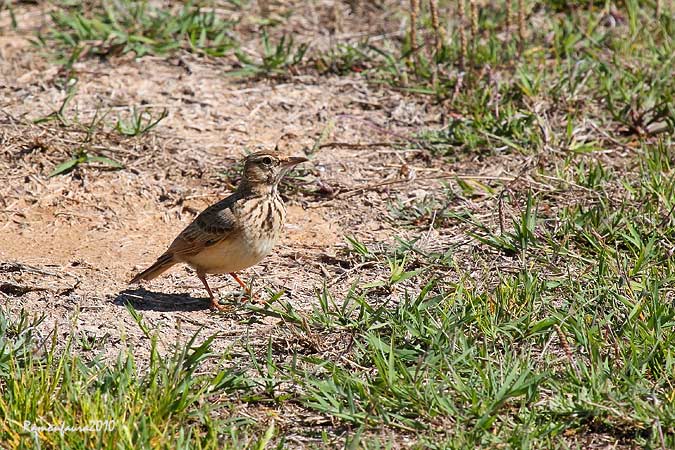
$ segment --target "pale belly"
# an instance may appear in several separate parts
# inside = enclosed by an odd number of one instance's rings
[[[222,273],[237,272],[252,266],[258,263],[271,252],[276,242],[276,236],[255,240],[255,244],[246,239],[233,239],[224,241],[208,247],[203,250],[196,255],[190,257],[187,263],[196,269],[207,273],[218,274]]]

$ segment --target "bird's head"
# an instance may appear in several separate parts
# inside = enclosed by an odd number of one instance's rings
[[[308,160],[304,157],[283,157],[267,152],[256,152],[246,157],[244,161],[244,166],[242,182],[242,187],[246,187],[253,190],[259,190],[274,189],[285,175],[295,166]]]

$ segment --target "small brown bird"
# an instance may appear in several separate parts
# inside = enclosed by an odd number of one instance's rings
[[[286,209],[278,191],[278,183],[297,164],[307,161],[304,157],[282,158],[267,152],[256,152],[244,159],[243,177],[234,193],[204,210],[177,237],[162,256],[150,267],[134,277],[130,283],[154,279],[177,263],[186,263],[194,269],[208,292],[212,307],[221,310],[225,309],[215,298],[205,278],[206,273],[215,274],[229,273],[250,296],[249,290],[236,273],[260,262],[273,248],[281,233],[285,221]]]

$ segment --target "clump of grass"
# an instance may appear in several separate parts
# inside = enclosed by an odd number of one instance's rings
[[[359,44],[339,44],[328,51],[312,57],[311,63],[318,72],[322,74],[329,74],[346,75],[355,73],[368,72],[373,70],[377,70],[380,65],[376,60],[379,55],[365,43]]]
[[[303,388],[304,406],[366,431],[387,425],[416,435],[420,442],[439,447],[523,445],[533,448],[551,448],[570,444],[569,436],[601,431],[636,446],[673,446],[671,414],[675,411],[669,379],[675,363],[675,328],[669,325],[675,315],[671,302],[672,288],[659,281],[673,276],[674,266],[669,263],[668,246],[657,246],[658,239],[672,240],[675,220],[665,214],[671,205],[657,199],[673,190],[672,182],[663,182],[672,169],[663,147],[646,147],[639,180],[611,175],[599,183],[631,186],[625,198],[606,198],[591,206],[555,207],[556,199],[528,194],[522,214],[502,236],[468,211],[463,217],[457,209],[461,204],[444,203],[456,219],[482,230],[473,234],[480,243],[518,261],[515,268],[504,270],[486,260],[478,276],[454,262],[455,246],[434,253],[418,247],[414,241],[401,240],[398,248],[373,248],[352,238],[350,242],[355,259],[380,267],[381,279],[356,285],[340,300],[325,290],[319,292],[319,306],[304,319],[288,316],[287,323],[307,321],[307,328],[320,335],[348,332],[353,340],[344,358],[334,359],[331,352],[303,357],[304,365],[277,366],[279,375],[287,371]],[[655,221],[661,221],[658,237],[653,234]],[[451,272],[460,282],[443,279]],[[453,433],[446,433],[448,423],[453,424]]]
[[[157,117],[153,117],[153,114],[151,110],[145,109],[140,110],[133,107],[129,119],[118,118],[115,128],[120,134],[127,136],[138,136],[148,132],[157,126],[162,120],[168,116],[168,111],[165,107]]]
[[[57,165],[48,176],[52,177],[70,172],[82,164],[91,163],[100,163],[112,169],[119,169],[124,168],[123,164],[109,157],[100,155],[92,154],[90,149],[90,145],[96,133],[103,129],[106,114],[99,114],[98,110],[87,126],[83,127],[85,133],[71,158]],[[36,119],[34,123],[45,123],[53,120],[57,120],[61,126],[66,128],[79,127],[79,123],[74,123],[70,120],[66,118],[65,113],[67,106],[76,94],[76,90],[75,83],[70,83],[68,91],[58,111],[56,111],[43,118]],[[73,82],[77,79],[71,79]]]
[[[266,29],[264,27],[261,33],[262,54],[257,58],[251,58],[244,51],[240,50],[234,51],[239,64],[243,67],[226,72],[231,76],[250,76],[254,77],[265,76],[282,76],[293,72],[304,59],[309,47],[308,44],[300,44],[296,45],[291,35],[283,35],[276,43],[272,41]]]
[[[50,173],[49,177],[68,173],[83,164],[92,163],[99,163],[111,169],[120,169],[125,168],[123,164],[110,157],[98,154],[92,150],[94,141],[97,134],[104,134],[108,133],[106,121],[108,114],[97,109],[88,124],[81,124],[76,113],[72,118],[67,116],[68,106],[77,93],[77,79],[74,75],[70,75],[66,77],[66,94],[58,110],[51,113],[44,117],[36,118],[33,122],[39,124],[45,124],[55,120],[62,129],[85,132],[78,137],[80,141],[70,158],[57,165]],[[139,109],[133,107],[128,118],[119,117],[112,127],[113,130],[126,137],[138,137],[150,132],[164,119],[168,116],[168,109],[163,109],[156,118],[150,109]]]
[[[219,398],[222,403],[226,397],[251,386],[240,370],[222,367],[222,361],[213,366],[218,359],[211,349],[215,335],[201,340],[197,333],[184,343],[177,342],[173,351],[163,356],[158,349],[158,334],[148,329],[141,316],[129,307],[142,329],[147,332],[150,357],[147,366],[139,367],[131,349],[123,349],[114,361],[108,362],[101,356],[87,357],[75,347],[74,334],[62,341],[55,329],[49,339],[38,340],[41,318],[32,319],[24,312],[16,319],[0,311],[0,412],[3,416],[3,425],[0,429],[0,441],[13,448],[73,448],[78,446],[144,448],[172,445],[182,449],[189,444],[209,448],[219,447],[224,439],[247,440],[246,431],[248,421],[233,422],[213,416],[215,405],[206,399]],[[74,428],[61,433],[58,429],[61,425]],[[210,368],[208,374],[200,373],[207,364]],[[57,429],[50,432],[49,425]]]
[[[223,56],[235,47],[235,41],[230,33],[233,23],[218,16],[213,10],[205,11],[191,2],[174,9],[158,8],[145,1],[139,2],[123,0],[112,2],[95,2],[93,6],[81,4],[75,7],[58,9],[51,15],[55,26],[49,33],[39,36],[39,41],[44,45],[51,42],[61,49],[64,60],[71,54],[77,53],[79,57],[90,56],[106,56],[131,52],[140,57],[146,54],[165,54],[179,49],[214,56]]]
[[[91,155],[85,147],[80,147],[71,158],[57,165],[48,176],[53,177],[59,175],[68,173],[80,165],[88,163],[100,163],[113,169],[120,169],[124,168],[124,165],[108,157],[97,155]]]

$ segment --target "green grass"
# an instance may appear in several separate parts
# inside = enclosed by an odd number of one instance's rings
[[[171,8],[160,8],[152,6],[146,1],[113,1],[103,0],[92,4],[76,1],[69,7],[56,9],[52,15],[54,26],[49,32],[38,36],[39,42],[49,45],[61,53],[63,60],[88,56],[104,57],[113,54],[132,52],[139,57],[148,54],[164,54],[180,49],[211,56],[222,56],[234,47],[234,41],[231,35],[231,29],[234,23],[216,15],[213,10],[203,11],[198,3],[190,2]]]
[[[675,408],[672,380],[675,358],[673,350],[675,308],[667,301],[674,272],[666,254],[658,251],[648,229],[628,225],[616,235],[625,251],[615,252],[614,244],[597,247],[598,243],[561,251],[563,240],[588,238],[588,232],[547,233],[545,221],[527,214],[508,232],[523,269],[492,273],[488,264],[476,280],[456,265],[450,248],[446,254],[429,254],[415,248],[414,243],[402,243],[397,259],[424,269],[399,289],[400,303],[377,304],[379,287],[355,288],[352,294],[338,303],[326,295],[309,319],[310,328],[327,334],[340,332],[354,336],[348,360],[312,356],[304,359],[302,370],[291,368],[288,376],[305,386],[304,405],[366,429],[387,426],[417,434],[425,446],[460,448],[503,445],[532,448],[562,448],[563,434],[607,433],[623,441],[658,448],[657,418],[666,437],[666,446],[671,448]],[[595,227],[570,210],[564,216],[578,228]],[[563,271],[555,270],[549,261],[559,253],[571,262]],[[571,361],[562,350],[556,324],[571,344]],[[374,254],[377,264],[390,265],[392,256]],[[443,282],[442,273],[455,272],[460,282]],[[393,289],[390,279],[383,279],[383,286]],[[535,239],[533,230],[545,234]]]
[[[0,429],[0,442],[32,449],[35,439],[21,429],[23,422],[85,424],[95,420],[114,420],[115,430],[95,433],[42,433],[38,439],[44,447],[123,447],[284,448],[289,431],[269,421],[257,423],[234,412],[236,405],[274,409],[286,415],[298,410],[324,420],[319,424],[305,423],[293,431],[330,448],[340,433],[349,448],[382,448],[407,439],[419,448],[585,448],[587,440],[606,438],[628,448],[675,448],[675,220],[674,79],[673,21],[666,14],[655,20],[652,7],[629,0],[621,5],[624,22],[615,27],[603,25],[599,3],[593,13],[558,2],[542,2],[526,42],[500,38],[504,13],[497,7],[486,8],[479,16],[479,26],[487,35],[470,43],[466,67],[460,68],[456,29],[439,55],[420,52],[417,67],[410,64],[411,43],[403,39],[378,43],[341,44],[323,55],[264,34],[261,62],[240,57],[243,75],[270,77],[315,64],[316,72],[351,76],[356,71],[383,89],[403,90],[432,103],[443,102],[448,113],[444,125],[421,130],[408,143],[447,163],[471,162],[507,171],[512,181],[447,178],[445,187],[412,204],[392,201],[388,219],[403,235],[393,247],[348,237],[349,249],[342,257],[361,275],[345,295],[335,296],[327,286],[317,286],[313,311],[302,314],[278,293],[269,307],[248,309],[256,315],[281,319],[262,349],[244,340],[223,355],[213,355],[210,338],[194,339],[162,358],[157,351],[157,334],[131,309],[148,338],[151,357],[147,366],[139,367],[128,348],[110,365],[80,348],[94,345],[71,336],[67,343],[34,339],[34,318],[0,316],[0,412],[6,419]],[[105,10],[104,19],[83,18],[78,8],[65,10],[51,39],[59,49],[80,47],[92,39],[99,54],[110,41],[138,54],[214,49],[216,57],[231,49],[226,21],[203,27],[199,10],[189,5],[172,16],[141,6],[140,28],[132,30],[119,11]],[[467,239],[430,250],[422,240],[432,223],[437,230]],[[140,112],[118,126],[123,134],[141,132],[157,122]]]
[[[159,445],[163,448],[219,448],[218,441],[239,445],[255,442],[246,434],[250,420],[241,417],[221,418],[211,416],[215,405],[224,406],[222,400],[250,385],[239,369],[225,367],[226,357],[215,355],[210,349],[214,336],[202,339],[196,334],[187,342],[179,344],[168,356],[158,353],[158,334],[147,334],[150,359],[143,367],[138,366],[132,349],[124,350],[112,364],[93,351],[105,349],[105,345],[71,333],[65,342],[60,342],[58,329],[41,338],[35,330],[43,318],[30,318],[23,313],[13,321],[3,312],[0,316],[0,383],[3,393],[0,403],[3,421],[0,437],[4,445],[14,448],[150,448]],[[69,432],[29,431],[33,427],[57,427],[62,424],[73,427],[99,427],[97,431]],[[205,364],[212,360],[208,375],[197,374]],[[129,307],[142,329],[148,331],[140,316]],[[188,423],[196,426],[184,428]]]
[[[261,32],[261,43],[262,53],[258,61],[239,50],[235,52],[236,56],[241,68],[232,70],[226,73],[231,76],[248,77],[270,77],[287,74],[289,71],[294,70],[301,63],[307,52],[308,48],[308,44],[295,44],[292,36],[284,35],[275,43],[270,40],[267,30],[263,28]]]

